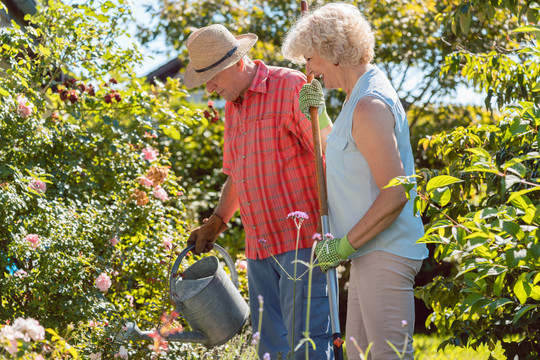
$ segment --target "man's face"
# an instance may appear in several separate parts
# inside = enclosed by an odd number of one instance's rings
[[[234,65],[220,72],[210,80],[206,82],[206,89],[209,94],[214,92],[221,96],[224,99],[228,101],[233,101],[237,99],[241,94],[243,92],[243,88],[240,79],[241,79],[240,74],[240,61]]]

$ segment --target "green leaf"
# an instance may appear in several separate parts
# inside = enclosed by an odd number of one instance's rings
[[[525,25],[527,26],[523,26],[516,29],[511,30],[511,33],[531,33],[540,34],[540,28],[539,26]]]
[[[0,96],[7,96],[5,97],[9,96],[9,92],[4,89],[1,86],[0,88]]]
[[[505,271],[497,277],[494,283],[493,290],[494,295],[499,296],[504,286],[507,272]]]
[[[426,187],[426,192],[430,192],[434,189],[441,187],[447,186],[456,183],[461,182],[463,181],[455,177],[447,175],[441,175],[433,178],[429,181]]]
[[[527,275],[526,274],[522,274],[518,280],[514,285],[513,289],[514,293],[522,305],[524,304],[531,293],[532,289],[531,285],[526,281],[523,275]]]
[[[505,298],[500,298],[495,300],[490,304],[488,306],[488,310],[491,314],[492,313],[498,308],[507,304],[512,303],[513,302],[509,299]]]
[[[538,307],[538,305],[527,305],[519,310],[514,316],[512,323],[515,324],[516,324],[519,319],[526,313],[529,311]]]
[[[520,200],[518,199],[522,197],[521,196],[530,192],[536,191],[540,190],[540,186],[536,186],[531,188],[522,190],[517,192],[512,193],[509,198],[507,202],[512,202],[515,200]]]

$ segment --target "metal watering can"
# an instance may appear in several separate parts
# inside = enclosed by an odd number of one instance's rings
[[[214,244],[214,248],[221,254],[231,273],[232,281],[222,267],[217,257],[209,256],[201,259],[187,268],[183,273],[178,273],[178,269],[183,259],[195,245],[190,245],[179,254],[172,268],[170,280],[170,297],[176,306],[176,311],[182,315],[193,330],[191,332],[171,333],[165,340],[170,341],[200,343],[209,348],[224,344],[238,333],[243,327],[249,316],[249,308],[238,290],[238,275],[231,257],[221,246]],[[155,331],[141,331],[135,323],[127,323],[120,338],[129,338],[133,340],[154,340],[151,336]]]

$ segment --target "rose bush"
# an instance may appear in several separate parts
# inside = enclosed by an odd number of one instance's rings
[[[145,330],[160,326],[162,313],[173,310],[168,298],[168,272],[177,251],[184,246],[190,219],[184,205],[186,191],[179,182],[180,168],[188,164],[171,161],[171,134],[178,134],[180,141],[187,122],[196,123],[204,119],[203,109],[196,109],[186,101],[187,94],[174,79],[164,84],[150,85],[135,77],[133,67],[142,59],[136,45],[128,46],[121,44],[131,11],[125,0],[91,2],[86,5],[67,6],[58,1],[50,1],[33,16],[26,16],[29,26],[0,29],[0,62],[6,73],[0,80],[0,265],[0,324],[7,326],[18,318],[35,318],[47,331],[43,347],[30,347],[21,342],[16,356],[23,356],[26,350],[49,357],[68,348],[84,357],[112,358],[116,355],[147,359],[156,354],[143,343],[116,343],[112,341],[127,319],[137,321]],[[171,345],[168,356],[177,357],[189,350]],[[10,344],[0,348],[0,357],[7,355]],[[52,345],[59,339],[65,339],[66,347]]]

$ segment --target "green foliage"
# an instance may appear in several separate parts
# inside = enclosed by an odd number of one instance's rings
[[[0,323],[8,323],[19,317],[37,319],[44,326],[63,334],[70,325],[75,327],[69,341],[81,356],[102,351],[104,358],[112,358],[120,346],[110,341],[127,318],[137,321],[145,328],[159,327],[161,313],[172,309],[168,299],[168,272],[176,251],[184,246],[189,217],[184,207],[184,190],[179,182],[179,173],[171,166],[170,139],[181,133],[187,119],[201,120],[202,112],[189,107],[177,80],[151,86],[134,77],[133,67],[142,58],[136,47],[120,44],[131,11],[124,0],[112,1],[90,1],[85,5],[69,6],[57,1],[49,1],[33,16],[26,16],[29,27],[0,29],[0,62],[5,71],[0,78],[0,257]],[[135,358],[149,358],[152,352],[143,344],[124,344]],[[102,274],[111,278],[111,288],[99,290],[95,280]],[[168,237],[176,246],[171,252],[163,244]],[[172,345],[171,357],[181,352]],[[55,342],[53,334],[48,332],[47,341]],[[154,150],[155,159],[145,153]],[[172,107],[171,99],[182,105]],[[153,180],[152,184],[142,182],[144,178]]]
[[[492,348],[499,340],[507,358],[536,359],[540,353],[540,340],[538,322],[540,303],[540,246],[539,242],[540,197],[538,131],[540,111],[536,103],[524,101],[529,97],[524,93],[511,95],[522,100],[504,108],[498,124],[481,124],[444,131],[420,142],[428,155],[444,165],[437,171],[425,171],[415,204],[430,221],[422,242],[436,244],[435,259],[440,262],[452,262],[456,265],[457,273],[447,277],[440,276],[416,292],[434,311],[427,322],[435,325],[440,333],[448,337],[440,346],[452,345],[477,347],[483,344]],[[534,85],[537,69],[527,65],[529,60],[537,64],[539,57],[523,59],[524,85],[529,89]],[[486,79],[487,90],[507,101],[495,78]],[[481,66],[468,70],[480,77]],[[469,54],[473,60],[479,58]]]

